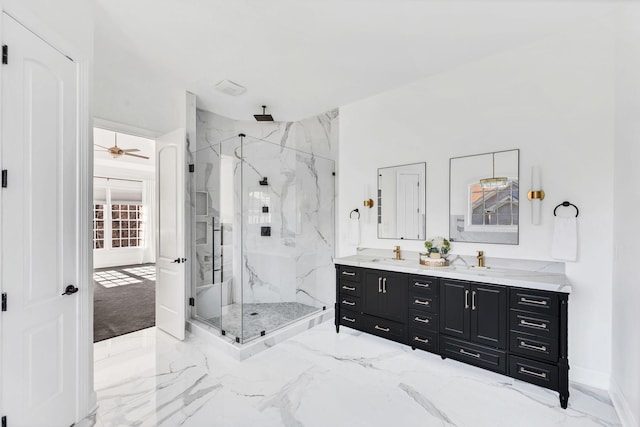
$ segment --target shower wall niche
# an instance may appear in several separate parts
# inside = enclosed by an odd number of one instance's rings
[[[225,337],[243,343],[274,331],[299,319],[317,312],[332,304],[335,278],[332,260],[334,253],[334,206],[335,196],[334,173],[338,112],[334,111],[298,122],[255,123],[231,120],[209,112],[197,110],[197,142],[195,154],[195,171],[192,175],[195,205],[193,259],[197,260],[193,274],[194,318],[220,330]]]

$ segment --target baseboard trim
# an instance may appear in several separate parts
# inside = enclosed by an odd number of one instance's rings
[[[635,427],[640,425],[634,415],[629,404],[616,381],[611,378],[609,392],[613,405],[617,412],[623,427]]]
[[[602,372],[580,367],[571,366],[569,371],[570,381],[605,390],[608,390],[610,385],[610,375]]]

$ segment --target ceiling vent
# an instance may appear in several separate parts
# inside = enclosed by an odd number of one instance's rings
[[[246,88],[236,83],[229,80],[222,80],[215,85],[215,88],[221,92],[231,96],[239,96],[246,92]]]

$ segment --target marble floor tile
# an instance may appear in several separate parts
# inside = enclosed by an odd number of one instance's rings
[[[95,385],[98,396],[98,411],[82,423],[80,427],[143,426],[177,426],[196,427],[219,426],[285,426],[289,427],[342,426],[451,426],[464,427],[619,426],[619,420],[606,392],[577,384],[572,385],[568,410],[561,409],[556,393],[497,374],[479,369],[353,330],[344,327],[337,335],[332,322],[326,322],[243,361],[239,361],[217,350],[202,338],[191,335],[182,343],[152,328],[96,344]]]

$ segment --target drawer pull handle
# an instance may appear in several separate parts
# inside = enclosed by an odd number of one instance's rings
[[[521,319],[520,322],[521,325],[526,326],[533,327],[541,329],[547,329],[547,324],[545,323],[535,323],[529,322],[523,319]]]
[[[415,286],[417,287],[428,288],[430,287],[430,284],[426,283],[415,282],[414,285]]]
[[[530,349],[539,351],[546,352],[547,350],[546,346],[537,346],[529,344],[523,341],[520,342],[520,347]]]
[[[390,328],[383,328],[379,326],[376,323],[375,328],[375,329],[386,332],[389,332],[390,330]]]
[[[354,323],[356,322],[356,319],[348,318],[350,317],[343,316],[342,319],[349,322]]]
[[[417,341],[422,343],[427,344],[429,343],[429,339],[423,339],[419,337],[415,336],[414,339],[414,341]]]
[[[342,289],[344,289],[350,291],[354,291],[357,289],[354,287],[352,287],[344,285],[343,284]]]
[[[356,304],[355,302],[347,301],[348,300],[343,300],[342,303],[350,306],[355,306]]]
[[[415,299],[414,303],[416,304],[428,306],[430,305],[430,302],[428,301],[422,301],[418,299]]]
[[[520,301],[524,303],[528,303],[546,306],[547,305],[547,301],[532,300],[524,297],[521,297]]]
[[[343,270],[342,275],[352,276],[355,276],[356,274],[355,272],[344,271]]]
[[[545,379],[547,378],[547,374],[543,372],[541,373],[528,370],[523,367],[520,367],[519,372],[522,373],[535,376],[541,378]]]
[[[429,319],[427,318],[423,319],[419,317],[416,316],[414,319],[414,321],[415,321],[427,324],[429,323]]]
[[[460,349],[459,352],[464,355],[471,356],[475,358],[480,358],[480,354],[478,353],[473,353],[465,351],[464,349]]]

